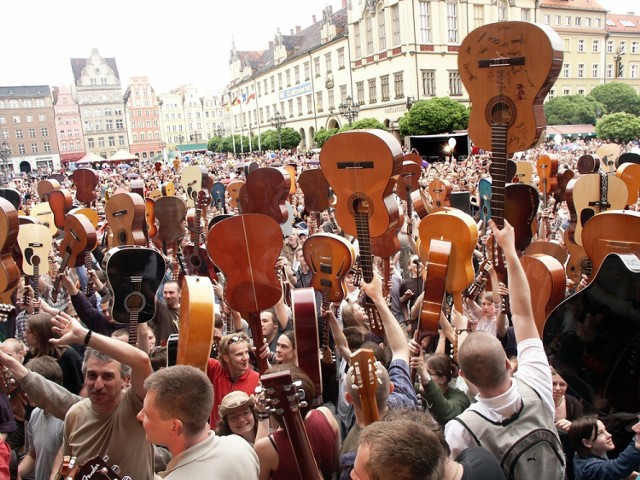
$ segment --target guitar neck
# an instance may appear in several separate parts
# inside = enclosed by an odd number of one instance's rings
[[[51,297],[54,302],[56,302],[58,298],[58,292],[60,287],[61,277],[57,276],[54,282],[51,293]],[[60,265],[59,272],[63,272],[66,270],[68,262],[70,258],[70,253],[66,252],[64,256]]]
[[[268,368],[268,363],[266,358],[262,358],[259,354],[265,342],[263,334],[262,329],[259,312],[251,312],[249,315],[249,324],[252,334],[253,342],[256,349],[256,358],[258,366],[259,372],[264,373]]]
[[[283,416],[283,422],[291,444],[295,459],[300,475],[300,479],[322,480],[319,471],[306,430],[305,425],[298,411],[295,414]]]
[[[492,160],[491,169],[492,185],[491,208],[491,217],[494,221],[499,229],[504,228],[504,219],[507,177],[507,151],[506,147],[507,135],[507,124],[494,124],[492,127]],[[494,241],[493,264],[499,276],[506,277],[506,269],[501,248]]]

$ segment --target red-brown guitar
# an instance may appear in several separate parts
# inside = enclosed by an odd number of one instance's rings
[[[143,198],[138,194],[127,192],[121,192],[110,197],[105,206],[105,215],[111,231],[112,235],[110,247],[130,245],[147,246],[147,240],[144,233],[145,229],[145,204]]]
[[[313,288],[296,288],[291,291],[294,330],[296,345],[298,365],[309,377],[314,384],[315,388],[315,398],[309,399],[314,407],[322,405],[323,385],[320,359],[318,321],[318,315],[316,308],[315,292]]]
[[[266,215],[274,219],[280,224],[284,223],[288,220],[289,216],[285,203],[289,195],[291,184],[291,179],[288,172],[285,170],[269,167],[264,167],[256,169],[249,174],[240,197],[240,208],[243,213],[258,213]]]
[[[19,228],[19,221],[17,211],[9,201],[4,198],[0,198],[0,294],[5,292],[11,289],[17,285],[20,275],[19,269],[15,261],[12,256],[12,250],[17,240]]]
[[[90,205],[96,200],[98,195],[97,188],[99,181],[99,177],[97,171],[89,168],[81,168],[74,171],[70,177],[76,188],[76,199],[88,207]]]

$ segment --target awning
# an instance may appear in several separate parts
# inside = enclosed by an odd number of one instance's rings
[[[546,131],[547,137],[553,137],[557,134],[564,136],[595,136],[596,134],[594,125],[589,124],[581,124],[577,125],[551,125],[547,126]]]

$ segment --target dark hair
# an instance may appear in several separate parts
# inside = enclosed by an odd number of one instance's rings
[[[155,372],[167,366],[167,346],[155,346],[151,351],[149,355],[152,367]]]
[[[221,436],[225,436],[234,434],[234,432],[232,431],[228,421],[228,415],[220,416],[215,430],[217,435]],[[251,412],[254,419],[254,424],[253,433],[254,437],[257,433],[259,422],[258,412],[255,407],[248,407]]]
[[[435,371],[437,374],[446,378],[448,383],[451,381],[453,372],[453,366],[450,357],[446,355],[442,354],[433,354],[426,358],[426,363],[427,367]]]
[[[32,371],[57,384],[62,385],[63,377],[63,372],[57,360],[51,356],[43,355],[42,356],[34,357],[26,363],[25,367]]]
[[[447,456],[451,455],[450,447],[447,442],[444,433],[443,427],[434,419],[432,415],[427,412],[410,409],[406,407],[399,409],[392,409],[388,410],[381,420],[387,422],[401,420],[401,419],[410,420],[424,426],[436,434],[441,445]]]
[[[27,321],[27,325],[30,331],[36,340],[36,345],[29,345],[31,353],[35,357],[43,355],[47,355],[60,359],[67,347],[63,347],[54,345],[49,342],[50,338],[55,338],[51,322],[52,316],[44,311],[40,313],[30,316]]]
[[[577,455],[582,458],[586,458],[592,455],[590,449],[584,445],[583,440],[593,440],[597,435],[598,425],[597,427],[598,415],[586,415],[573,420],[569,429],[568,436],[571,443]]]
[[[364,342],[365,338],[364,334],[365,330],[360,327],[347,327],[343,329],[343,333],[345,336],[348,344],[348,348],[352,351],[354,351],[360,348]]]

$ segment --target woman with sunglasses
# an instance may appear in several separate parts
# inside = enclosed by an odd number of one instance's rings
[[[615,460],[607,459],[607,453],[615,448],[611,435],[596,415],[587,415],[574,420],[569,429],[569,438],[576,452],[573,462],[575,480],[620,480],[628,478],[636,478],[637,472],[640,468],[640,440],[638,436],[640,432],[640,423],[636,423],[632,429],[636,434],[629,444]]]

